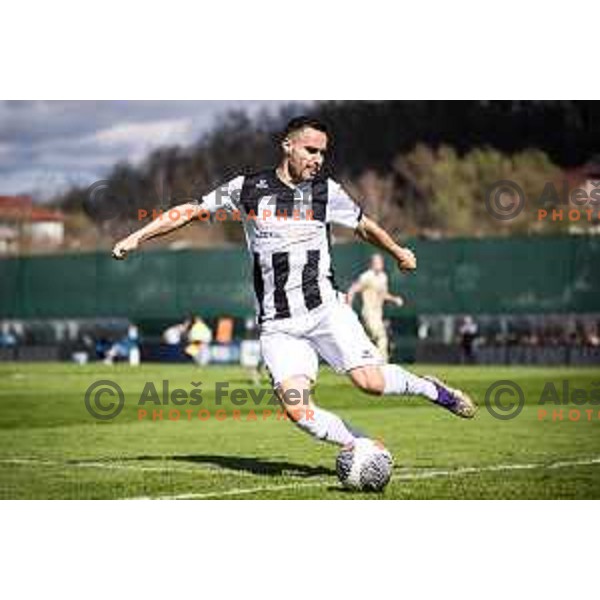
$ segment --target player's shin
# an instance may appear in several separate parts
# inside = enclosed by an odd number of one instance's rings
[[[357,437],[365,437],[362,433],[352,427],[336,415],[313,405],[311,407],[300,411],[294,418],[295,424],[302,430],[314,437],[320,440],[344,446],[352,444]]]
[[[319,440],[344,446],[353,445],[355,438],[366,437],[336,415],[315,405],[313,400],[311,391],[312,383],[308,377],[299,377],[286,380],[282,385],[277,387],[277,396],[290,418],[298,428]]]
[[[384,394],[420,395],[425,397],[456,415],[463,418],[473,418],[477,410],[477,405],[467,393],[450,387],[441,381],[431,376],[419,377],[407,371],[396,365],[388,364],[381,368],[384,380]]]
[[[438,397],[438,392],[435,385],[431,381],[413,374],[397,365],[391,364],[387,364],[380,368],[384,379],[383,395],[421,395],[435,402]]]

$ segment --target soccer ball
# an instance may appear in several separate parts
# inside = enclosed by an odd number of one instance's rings
[[[346,447],[341,450],[336,461],[336,470],[338,478],[344,487],[355,490],[364,491],[382,491],[389,481],[392,473],[393,462],[391,454],[381,444],[366,438],[358,438],[352,447]]]

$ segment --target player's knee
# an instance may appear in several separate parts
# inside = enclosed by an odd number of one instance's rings
[[[312,407],[312,403],[310,398],[312,382],[308,377],[303,376],[299,376],[283,381],[277,388],[277,395],[281,403],[291,416],[302,414],[302,411]]]
[[[350,376],[353,383],[364,392],[376,395],[383,395],[385,382],[381,370],[378,366],[369,366],[367,367],[361,367],[350,371]]]
[[[315,418],[315,407],[310,397],[312,382],[308,377],[301,376],[289,379],[280,384],[277,389],[277,394],[282,405],[291,421],[298,427],[312,436],[318,439],[325,439],[327,432],[322,423]]]

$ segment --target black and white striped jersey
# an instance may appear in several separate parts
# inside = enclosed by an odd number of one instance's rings
[[[293,188],[281,182],[274,168],[246,176],[238,176],[202,198],[201,208],[213,213],[227,214],[227,218],[241,221],[244,227],[248,249],[253,261],[253,274],[259,323],[271,320],[291,318],[303,315],[336,298],[331,260],[329,226],[334,223],[355,229],[360,221],[362,211],[340,185],[331,179],[323,177],[304,182]]]

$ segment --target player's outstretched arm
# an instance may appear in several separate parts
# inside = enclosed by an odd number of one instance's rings
[[[198,206],[190,203],[186,203],[173,208],[169,211],[168,215],[162,215],[115,244],[112,253],[113,258],[118,259],[123,259],[131,252],[137,249],[140,244],[145,241],[152,238],[164,235],[185,225],[195,218],[197,214]],[[177,218],[171,218],[173,215],[178,215]]]
[[[399,268],[403,271],[411,271],[416,269],[416,258],[414,254],[410,249],[399,246],[388,233],[373,220],[363,215],[356,230],[356,232],[360,238],[389,253],[397,263]]]

